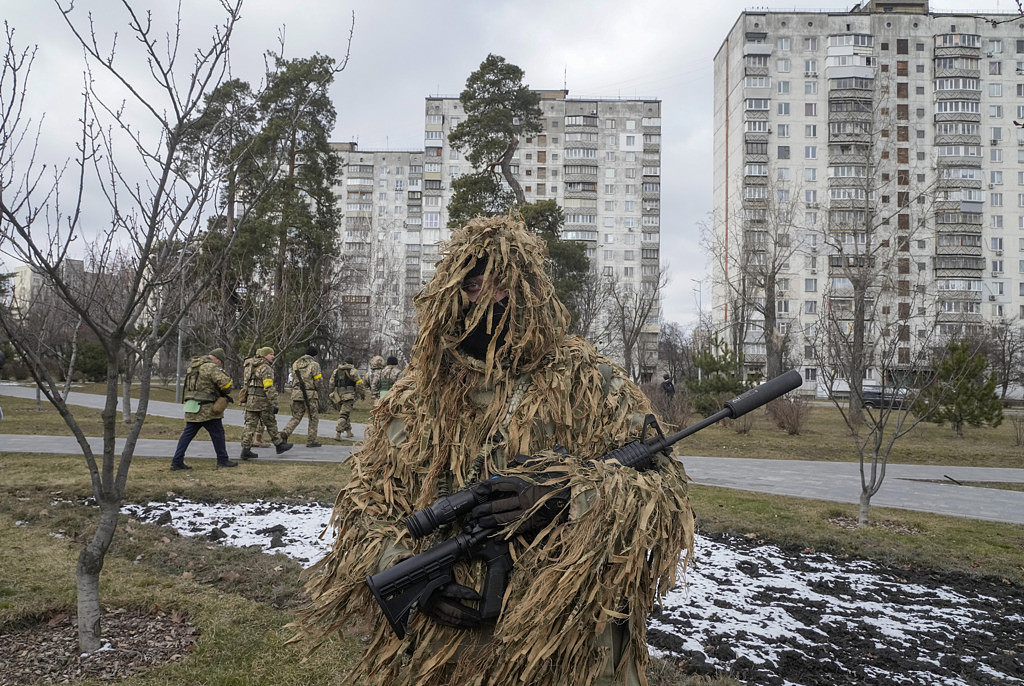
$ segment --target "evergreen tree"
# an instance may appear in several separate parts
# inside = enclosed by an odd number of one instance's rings
[[[998,381],[995,373],[988,371],[988,360],[968,341],[950,341],[933,367],[934,380],[922,392],[913,409],[914,413],[933,423],[942,424],[948,421],[958,437],[962,438],[965,425],[979,427],[985,425],[996,428],[1003,419],[1002,404],[996,392]]]
[[[740,394],[749,388],[742,375],[743,363],[741,353],[732,349],[715,336],[707,344],[694,355],[694,363],[698,373],[686,379],[686,384],[696,410],[705,416],[709,416],[723,407],[724,402]]]
[[[463,152],[478,174],[500,175],[514,194],[518,205],[526,204],[522,188],[511,169],[511,163],[522,136],[530,136],[542,132],[540,96],[523,83],[524,70],[500,57],[490,53],[477,70],[468,77],[465,88],[459,96],[466,118],[449,135],[450,144]]]

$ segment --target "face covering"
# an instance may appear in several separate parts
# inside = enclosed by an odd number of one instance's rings
[[[507,329],[507,322],[500,330],[487,334],[487,316],[484,316],[462,341],[459,346],[461,351],[481,361],[486,360],[487,350],[492,338],[497,337],[495,349],[499,348],[503,345]],[[496,327],[507,309],[508,299],[506,298],[501,301],[493,304],[493,322]]]

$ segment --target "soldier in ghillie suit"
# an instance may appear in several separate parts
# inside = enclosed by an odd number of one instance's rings
[[[310,345],[307,349],[306,354],[297,359],[292,365],[291,418],[281,433],[282,439],[287,440],[305,414],[309,415],[306,447],[319,447],[323,446],[317,440],[320,406],[320,394],[323,383],[320,365],[315,358],[320,353],[316,346]]]
[[[332,390],[329,397],[339,410],[339,417],[336,427],[336,439],[340,440],[344,435],[349,438],[354,437],[350,420],[350,416],[355,404],[357,397],[361,398],[365,397],[362,380],[359,376],[351,360],[346,360],[335,368],[329,380],[329,386]]]
[[[278,455],[294,447],[282,438],[277,428],[278,394],[274,384],[274,373],[272,365],[275,356],[273,348],[268,346],[257,349],[255,357],[245,361],[242,388],[239,399],[245,406],[245,427],[241,441],[241,459],[246,460],[257,458],[258,454],[252,450],[254,436],[264,426],[274,445]]]
[[[347,680],[362,684],[472,684],[481,686],[646,684],[646,618],[657,596],[672,587],[682,551],[692,546],[693,522],[682,464],[659,454],[656,469],[642,472],[596,459],[639,436],[650,405],[638,387],[613,363],[582,338],[568,336],[569,319],[546,272],[544,243],[517,220],[479,218],[453,233],[432,279],[415,299],[421,326],[408,368],[373,412],[366,445],[353,457],[352,478],[338,496],[331,521],[336,536],[332,550],[316,566],[308,586],[312,603],[298,615],[303,635],[315,639],[340,631],[352,620],[376,619],[367,647]],[[540,484],[558,479],[571,495],[561,511],[538,518],[543,500],[518,495],[516,515],[505,527],[515,561],[498,621],[480,622],[474,606],[484,569],[478,560],[456,563],[455,582],[438,588],[410,619],[404,640],[395,637],[363,579],[456,534],[459,527],[444,528],[418,541],[412,540],[403,523],[410,514],[470,484],[485,486],[496,475],[519,475]],[[517,455],[541,456],[541,466],[516,466]],[[551,450],[564,445],[567,455]]]
[[[235,467],[238,463],[228,458],[222,419],[227,403],[233,400],[229,394],[233,381],[222,369],[226,354],[223,348],[212,349],[209,354],[192,358],[186,371],[183,394],[186,425],[179,439],[171,464],[170,470],[187,470],[192,468],[183,461],[188,446],[200,429],[205,429],[211,438],[217,458],[217,467]]]
[[[399,378],[401,371],[398,367],[398,362],[397,358],[393,356],[388,356],[386,365],[376,371],[376,373],[371,373],[371,377],[369,381],[371,396],[376,400],[382,398],[391,388]]]

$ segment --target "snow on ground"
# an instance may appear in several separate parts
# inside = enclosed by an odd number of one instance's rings
[[[867,561],[838,559],[821,553],[786,551],[738,537],[698,537],[695,556],[689,564],[684,583],[671,591],[648,623],[652,654],[687,665],[695,672],[728,671],[747,683],[808,686],[841,683],[877,683],[964,686],[981,683],[1024,684],[1024,600],[1016,589],[964,578],[925,574],[910,580],[910,570],[888,569]],[[170,512],[170,524],[186,536],[208,535],[215,527],[227,535],[220,542],[237,546],[259,545],[267,552],[281,552],[308,566],[323,556],[330,544],[330,533],[322,537],[331,509],[315,505],[285,505],[263,502],[234,505],[209,505],[178,500],[172,502],[125,506],[126,514],[149,523]]]

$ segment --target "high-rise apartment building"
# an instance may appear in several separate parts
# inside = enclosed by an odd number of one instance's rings
[[[743,347],[749,372],[767,372],[790,366],[801,368],[808,388],[843,364],[842,354],[825,354],[825,329],[847,336],[865,319],[867,381],[878,381],[883,350],[892,351],[890,369],[912,369],[922,349],[952,335],[977,334],[1024,319],[1024,131],[1013,120],[1024,121],[1024,20],[1018,16],[930,12],[927,2],[867,2],[847,12],[750,11],[742,13],[715,57],[714,218],[715,233],[712,320],[722,339]]]
[[[437,245],[422,241],[424,170],[424,151],[385,151],[359,150],[357,143],[331,143],[341,160],[341,174],[336,194],[344,216],[340,239],[342,253],[340,281],[343,289],[341,310],[348,323],[367,338],[365,343],[375,354],[409,348],[416,329],[412,298],[433,272],[433,265],[437,258]]]
[[[566,215],[562,238],[585,241],[587,253],[601,278],[615,280],[621,288],[640,291],[660,282],[660,227],[661,107],[660,100],[570,99],[566,90],[540,91],[543,132],[522,139],[512,166],[529,202],[555,199]],[[400,323],[407,331],[413,324],[412,296],[433,274],[439,243],[449,238],[447,207],[452,195],[452,180],[474,171],[460,152],[448,144],[448,135],[465,117],[458,97],[427,97],[425,104],[424,147],[422,151],[362,151],[353,143],[333,144],[344,163],[339,195],[344,211],[343,253],[357,256],[357,271],[349,297],[353,317],[367,316],[368,325],[383,335]],[[639,373],[648,377],[656,370],[660,307],[656,306],[645,323],[634,354]],[[604,352],[622,361],[622,344],[610,327],[596,325],[591,337]],[[402,316],[378,317],[378,308],[401,305]],[[383,301],[377,296],[378,288],[384,288]],[[395,265],[402,278],[394,279]]]

